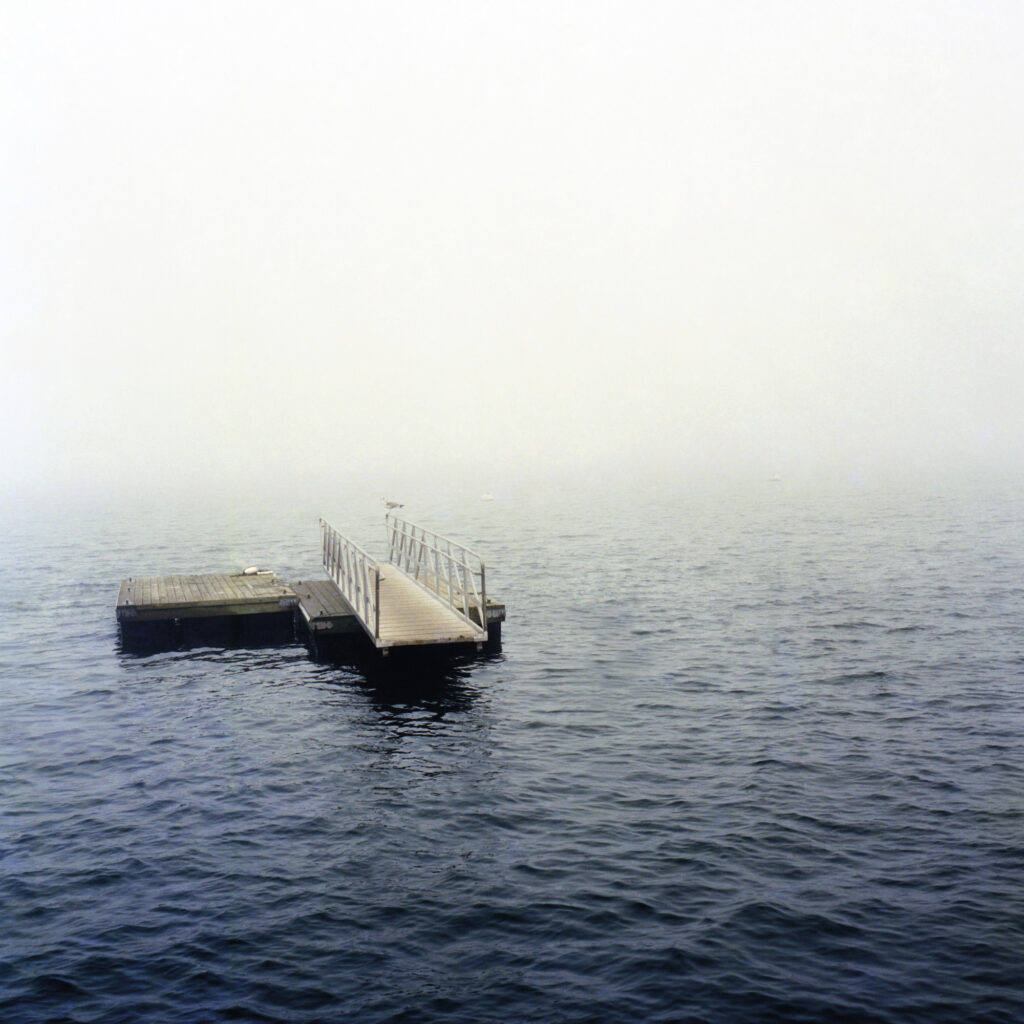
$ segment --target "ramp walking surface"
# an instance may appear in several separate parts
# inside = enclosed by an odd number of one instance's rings
[[[380,575],[380,640],[393,645],[472,642],[479,639],[479,629],[472,626],[391,563],[381,563],[379,567]]]

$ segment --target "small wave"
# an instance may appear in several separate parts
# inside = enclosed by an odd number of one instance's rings
[[[888,673],[883,670],[866,670],[859,672],[849,672],[824,680],[827,684],[859,682],[884,679],[888,678]]]
[[[63,976],[48,974],[44,974],[32,980],[32,987],[36,995],[45,997],[50,996],[64,997],[85,995],[85,990],[69,978]]]
[[[887,629],[882,623],[866,620],[851,620],[853,621],[832,623],[828,624],[830,629],[841,630],[876,629]]]
[[[251,1002],[231,1004],[217,1011],[217,1018],[230,1021],[254,1022],[254,1024],[280,1024],[281,1021],[295,1019],[290,1016],[286,1018],[270,1015],[254,1008]]]

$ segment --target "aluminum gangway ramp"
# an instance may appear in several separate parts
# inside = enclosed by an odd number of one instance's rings
[[[384,651],[399,646],[426,645],[483,644],[487,639],[485,572],[483,560],[468,549],[444,537],[389,515],[386,519],[388,560],[378,562],[321,518],[323,565],[374,645]]]

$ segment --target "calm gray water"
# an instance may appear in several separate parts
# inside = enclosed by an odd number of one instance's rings
[[[179,651],[138,658],[119,652],[113,607],[120,577],[267,566],[286,578],[320,576],[315,515],[321,512],[378,552],[384,535],[379,507],[264,500],[7,509],[0,553],[0,1017],[5,1021],[892,1021],[1021,1021],[1024,1010],[1024,492],[994,486],[953,492],[846,489],[819,494],[765,482],[734,493],[610,496],[597,490],[499,494],[494,502],[437,499],[408,507],[409,517],[478,548],[488,561],[490,590],[509,606],[503,655],[406,689],[373,684],[349,669],[313,663],[302,648]]]

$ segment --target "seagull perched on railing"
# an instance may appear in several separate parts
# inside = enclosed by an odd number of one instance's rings
[[[382,497],[382,503],[386,508],[389,511],[396,509],[400,509],[404,507],[405,504],[389,500],[385,497]]]

